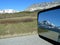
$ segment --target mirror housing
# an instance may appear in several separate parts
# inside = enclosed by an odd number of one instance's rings
[[[60,5],[58,6],[47,9],[41,11],[39,11],[39,13],[38,13],[38,19],[37,19],[38,21],[37,22],[38,22],[38,34],[39,36],[44,38],[45,37],[45,40],[49,39],[51,40],[54,41],[53,44],[54,42],[60,43],[60,23],[58,25],[56,23],[57,23],[56,21],[58,20],[58,17],[60,17],[60,16],[59,16],[60,14],[59,12],[60,11]],[[57,16],[57,14],[56,13],[59,13],[59,15]],[[56,20],[54,18],[56,17]],[[53,13],[55,13],[54,15]],[[54,25],[55,23],[56,25]],[[54,24],[51,23],[54,23]],[[54,17],[54,16],[56,16]],[[59,10],[59,11],[58,11]],[[55,11],[55,12],[54,12]],[[53,15],[52,14],[53,14]],[[45,15],[46,15],[46,16]],[[54,20],[55,20],[55,21]]]

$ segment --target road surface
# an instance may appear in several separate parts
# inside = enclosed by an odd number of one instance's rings
[[[40,36],[36,35],[30,35],[28,36],[16,37],[12,38],[0,39],[0,45],[54,45],[50,43],[38,37]]]

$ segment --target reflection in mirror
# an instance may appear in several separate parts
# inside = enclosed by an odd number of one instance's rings
[[[48,11],[47,11],[40,13],[39,12],[38,21],[38,34],[48,38],[58,42],[60,42],[60,9],[56,9]]]

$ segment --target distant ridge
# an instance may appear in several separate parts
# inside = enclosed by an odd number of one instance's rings
[[[5,10],[0,10],[0,14],[9,13],[15,13],[20,12],[13,9],[3,9]]]
[[[32,11],[45,9],[57,6],[58,5],[60,5],[60,2],[42,2],[44,3],[39,3],[31,5],[31,6],[24,10],[27,11]]]

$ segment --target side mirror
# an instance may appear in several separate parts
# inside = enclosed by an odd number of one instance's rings
[[[38,35],[40,35],[47,38],[60,43],[60,7],[54,7],[56,8],[47,9],[39,12],[38,15]]]

